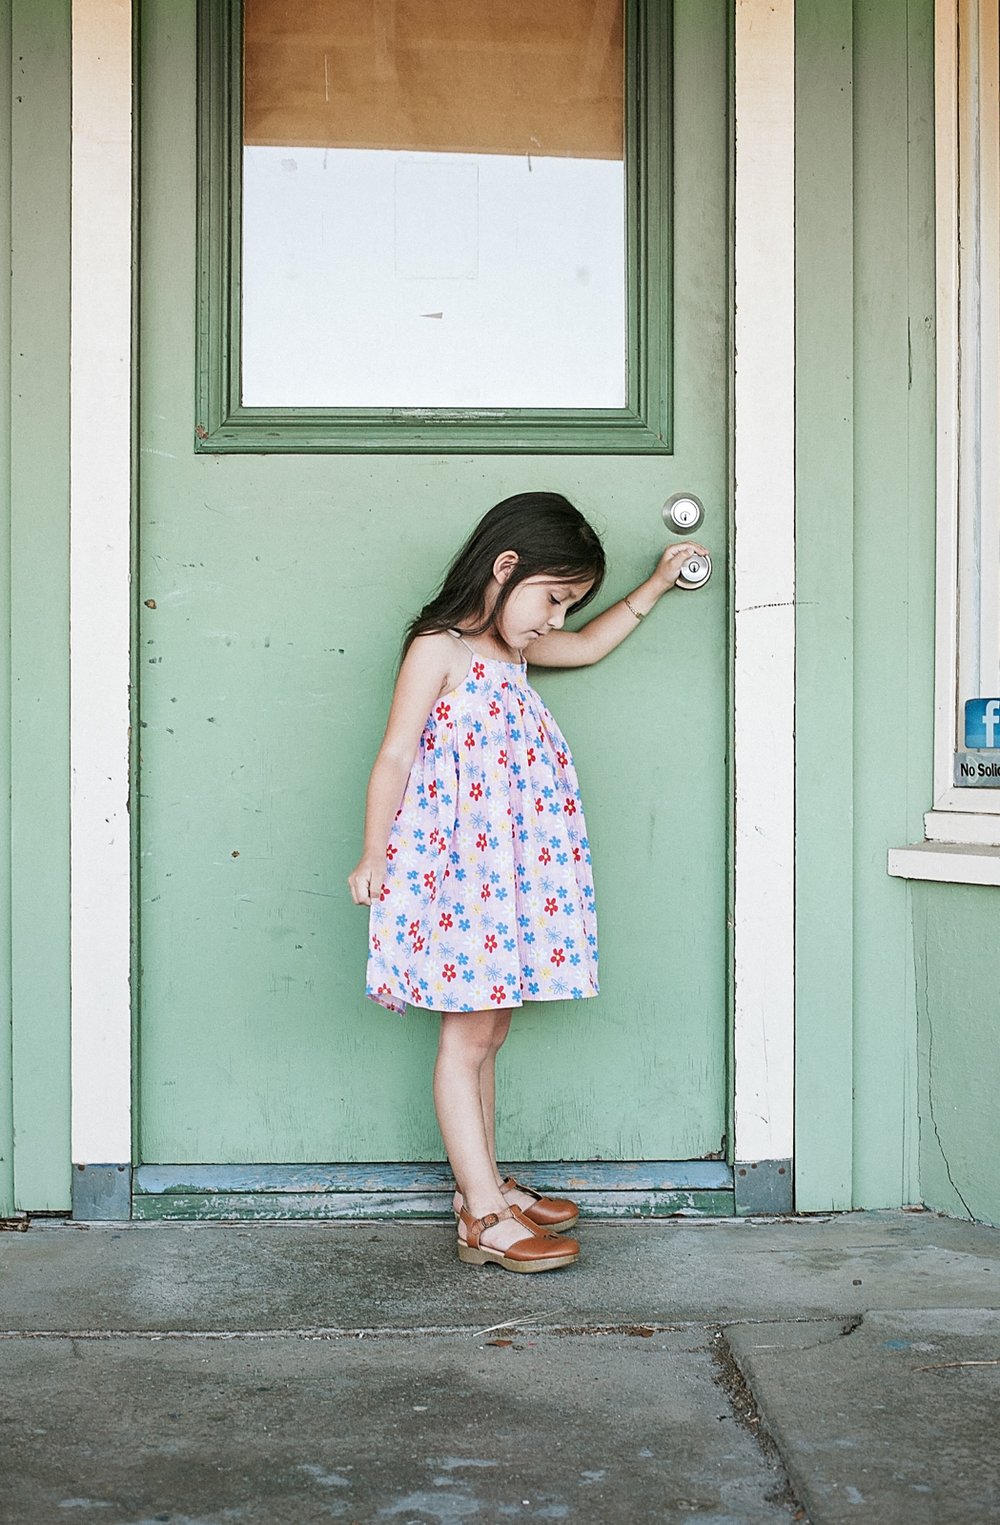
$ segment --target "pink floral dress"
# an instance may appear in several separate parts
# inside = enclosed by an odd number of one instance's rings
[[[465,681],[437,702],[427,720],[387,846],[385,879],[371,909],[366,994],[391,1011],[403,1013],[407,1003],[439,1012],[518,1007],[528,1000],[580,999],[598,993],[598,952],[591,858],[575,769],[565,740],[540,696],[528,685],[525,665],[481,656],[470,649],[473,658]]]

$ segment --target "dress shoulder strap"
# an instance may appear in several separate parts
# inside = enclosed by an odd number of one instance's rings
[[[448,633],[462,644],[474,656],[478,656],[475,650],[463,636],[457,630],[449,629]]]

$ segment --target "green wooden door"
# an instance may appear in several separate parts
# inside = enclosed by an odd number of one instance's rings
[[[684,1160],[716,1154],[726,1129],[728,716],[727,519],[727,32],[724,0],[683,0],[674,11],[673,278],[673,443],[672,454],[195,453],[196,21],[193,3],[147,4],[142,18],[137,639],[139,730],[139,1159],[149,1163],[429,1161],[443,1156],[429,1093],[437,1023],[428,1013],[395,1018],[363,999],[366,916],[352,905],[345,880],[358,854],[366,779],[383,727],[402,631],[481,512],[506,494],[538,487],[565,492],[604,533],[611,569],[602,604],[644,580],[667,541],[660,508],[683,488],[702,498],[716,573],[701,591],[671,593],[621,648],[591,671],[534,674],[575,750],[593,843],[602,957],[602,996],[592,1001],[519,1010],[502,1061],[499,1150],[506,1159]]]

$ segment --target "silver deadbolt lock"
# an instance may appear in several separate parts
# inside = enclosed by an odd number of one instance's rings
[[[704,517],[704,506],[694,494],[687,492],[680,492],[673,495],[663,506],[662,515],[665,524],[671,531],[687,535],[692,533],[702,524]]]
[[[707,554],[695,553],[686,558],[682,566],[675,585],[677,588],[690,589],[696,589],[701,587],[709,580],[712,570],[711,558]]]

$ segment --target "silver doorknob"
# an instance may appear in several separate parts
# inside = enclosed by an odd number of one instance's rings
[[[711,557],[706,554],[694,553],[685,559],[675,585],[678,588],[693,590],[702,587],[710,578],[712,571]]]
[[[704,518],[704,507],[699,498],[690,492],[680,492],[673,495],[663,506],[662,515],[664,522],[671,531],[687,535],[693,533],[700,525]]]

